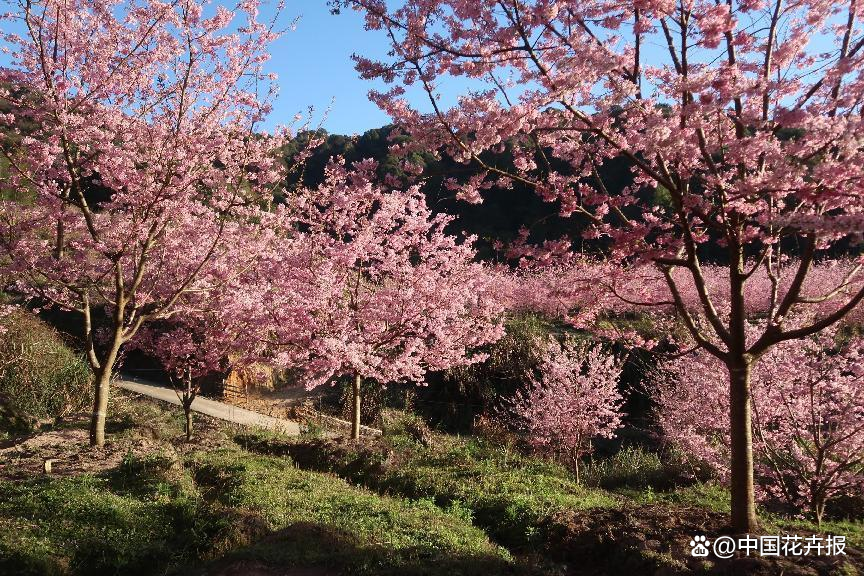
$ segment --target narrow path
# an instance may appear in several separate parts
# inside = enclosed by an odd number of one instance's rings
[[[255,426],[279,431],[289,435],[299,435],[301,431],[298,423],[290,420],[276,418],[224,403],[197,396],[192,403],[192,410],[215,418],[248,426]],[[161,386],[156,383],[129,376],[119,376],[112,383],[119,388],[176,405],[180,405],[180,401],[173,389]]]

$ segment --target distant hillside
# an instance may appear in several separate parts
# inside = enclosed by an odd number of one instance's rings
[[[581,234],[588,222],[585,217],[576,215],[566,218],[559,216],[559,202],[546,203],[529,187],[515,183],[511,189],[494,188],[482,193],[484,200],[480,205],[454,199],[454,192],[442,186],[445,178],[451,177],[463,182],[478,172],[476,166],[456,163],[444,154],[438,160],[430,153],[412,155],[411,160],[423,166],[421,178],[428,203],[434,210],[456,216],[450,232],[478,235],[479,254],[482,259],[493,260],[502,257],[492,247],[496,241],[508,242],[514,240],[523,226],[530,230],[530,242],[537,243],[569,236],[576,250],[594,252],[606,246],[605,242],[583,240]],[[404,136],[389,139],[395,127],[390,124],[355,137],[320,132],[314,133],[324,138],[324,143],[316,148],[300,173],[291,174],[288,189],[300,183],[311,186],[321,183],[325,166],[331,157],[342,155],[350,163],[366,158],[373,158],[379,162],[379,173],[402,177],[401,160],[390,154],[389,145],[406,140]],[[613,195],[633,183],[628,159],[618,157],[606,162],[599,171],[604,184]],[[703,261],[720,263],[726,261],[726,252],[722,245],[709,243],[699,247]],[[824,257],[856,256],[862,254],[862,247],[847,240],[834,245]],[[482,156],[485,163],[507,170],[513,170],[509,143],[505,152],[494,156]],[[668,192],[661,188],[657,190],[643,190],[642,202],[666,205],[670,202]],[[312,133],[302,134],[283,151],[286,159],[290,159],[308,140]],[[800,248],[793,236],[783,243],[783,252],[796,255]],[[787,131],[781,134],[781,138],[794,138],[798,133]],[[561,164],[554,167],[561,173],[567,174],[568,166]],[[630,218],[639,219],[638,211],[625,211]]]
[[[472,204],[454,199],[454,193],[443,186],[444,179],[450,176],[464,182],[477,172],[476,167],[456,163],[444,155],[439,161],[430,154],[414,154],[411,160],[424,166],[422,177],[423,189],[430,205],[435,210],[456,216],[452,231],[478,235],[481,258],[492,259],[497,256],[491,245],[497,240],[505,242],[513,240],[524,225],[531,231],[530,240],[537,242],[569,235],[578,246],[582,246],[581,232],[586,224],[585,218],[576,216],[565,218],[559,217],[559,202],[548,203],[539,198],[533,190],[517,183],[510,189],[491,189],[483,193],[484,203]],[[388,125],[354,137],[327,133],[323,131],[313,133],[325,138],[324,143],[315,149],[301,173],[292,174],[289,187],[301,183],[311,187],[322,182],[324,169],[330,158],[341,155],[350,163],[366,158],[378,160],[380,175],[389,174],[399,177],[404,176],[398,159],[390,153],[392,126]],[[611,191],[620,190],[632,181],[625,159],[616,159],[607,163],[601,170],[605,182]],[[284,150],[285,159],[291,159],[312,135],[307,133],[300,136]],[[487,160],[503,168],[512,168],[512,156],[506,152]],[[585,245],[585,249],[596,247]]]

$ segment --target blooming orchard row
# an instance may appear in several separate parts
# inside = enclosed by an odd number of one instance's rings
[[[502,310],[528,307],[563,315],[578,327],[631,306],[676,315],[690,345],[698,346],[725,368],[733,526],[744,533],[755,529],[752,375],[790,342],[810,338],[850,317],[864,298],[854,247],[864,226],[864,43],[856,1],[838,0],[645,1],[469,0],[343,1],[364,13],[368,29],[385,30],[392,45],[388,62],[357,58],[360,73],[392,85],[372,97],[410,137],[396,152],[435,151],[480,169],[465,185],[446,180],[468,202],[518,181],[588,224],[586,235],[610,246],[602,262],[579,261],[568,240],[515,248],[527,266],[518,278],[474,264],[470,238],[455,239],[443,232],[448,219],[430,214],[416,188],[393,192],[374,180],[369,162],[349,170],[334,162],[322,187],[287,195],[286,204],[272,205],[287,170],[274,154],[290,133],[264,134],[260,127],[275,93],[273,78],[262,71],[276,25],[259,20],[257,0],[244,0],[232,8],[207,6],[195,0],[42,0],[14,5],[0,38],[13,63],[0,69],[4,170],[0,186],[0,246],[16,291],[79,312],[96,389],[90,441],[102,445],[111,374],[121,349],[138,341],[187,374],[212,366],[226,355],[305,367],[313,384],[340,375],[381,379],[419,379],[426,370],[482,360],[482,345],[499,337]],[[576,359],[567,344],[551,351],[531,389],[573,390],[584,370],[612,375],[616,365]],[[474,85],[452,110],[441,107],[436,85],[450,76],[464,76]],[[611,189],[600,175],[609,159],[624,159],[629,167],[624,190]],[[513,150],[512,170],[486,161],[507,146]],[[426,112],[413,108],[404,95],[412,89],[429,96]],[[716,269],[703,262],[709,247],[718,253]],[[854,255],[832,264],[823,259],[844,250]],[[553,267],[531,272],[531,262]]]
[[[785,342],[766,353],[753,367],[753,427],[757,498],[783,503],[793,509],[809,511],[819,523],[831,498],[858,494],[864,485],[864,340],[860,336],[860,310],[856,309],[845,319],[845,325],[799,342]],[[608,278],[615,271],[604,264],[581,261],[575,267],[512,275],[507,306],[516,311],[531,311],[573,319],[567,308],[591,306],[612,317],[628,312],[645,314],[654,325],[648,338],[624,332],[630,342],[644,344],[663,339],[683,353],[671,354],[650,370],[644,390],[650,395],[664,443],[693,465],[706,469],[721,481],[729,482],[730,469],[729,398],[725,365],[701,348],[692,349],[681,324],[669,317],[669,308],[658,302],[662,292],[653,292],[651,268],[639,275],[625,274],[629,282],[618,289],[639,287],[639,295],[654,305],[635,304],[636,293],[613,291],[571,292],[576,280]],[[506,403],[501,415],[525,435],[527,442],[537,450],[561,457],[578,471],[578,459],[591,451],[591,439],[614,436],[621,423],[621,359],[602,347],[555,341],[537,343],[542,358],[537,373],[525,374],[530,385]],[[809,278],[817,290],[848,274],[850,262],[822,263]],[[722,268],[707,267],[705,284],[720,291],[727,285],[715,276],[723,273]],[[601,339],[623,334],[579,324]],[[698,306],[698,296],[692,291],[682,294],[689,306]],[[748,329],[750,339],[762,328],[756,323]]]
[[[753,373],[754,441],[754,459],[761,497],[784,501],[795,508],[806,508],[821,522],[827,502],[834,496],[858,494],[864,485],[864,376],[864,340],[857,338],[839,343],[830,334],[802,343],[787,343],[773,349],[756,366]],[[722,365],[703,351],[673,360],[654,376],[660,424],[667,440],[691,460],[710,467],[724,479],[729,475],[728,397],[724,391]]]
[[[0,70],[0,96],[5,107],[2,151],[9,169],[0,182],[4,200],[0,206],[0,231],[4,270],[18,292],[79,313],[96,388],[90,442],[102,445],[111,376],[121,349],[137,345],[157,355],[171,371],[188,379],[221,367],[228,356],[240,364],[262,359],[280,365],[305,368],[310,386],[347,374],[359,379],[421,380],[425,371],[483,359],[475,349],[500,335],[500,309],[481,265],[473,263],[472,238],[457,239],[444,233],[447,217],[432,215],[418,190],[389,191],[373,181],[374,165],[365,161],[350,171],[333,162],[323,185],[316,189],[295,191],[284,205],[271,206],[275,190],[288,178],[276,152],[289,134],[265,135],[259,129],[274,93],[271,77],[262,73],[268,44],[277,37],[272,24],[259,22],[257,2],[242,2],[233,11],[221,6],[211,11],[195,0],[28,3],[3,16],[25,34],[3,33],[4,47],[12,53],[13,65]]]
[[[653,265],[666,288],[662,299],[675,309],[691,339],[726,365],[730,398],[730,468],[732,523],[739,532],[755,530],[750,374],[759,357],[783,342],[811,336],[839,321],[864,298],[862,286],[850,290],[844,277],[814,297],[803,290],[817,260],[860,240],[864,202],[864,48],[859,2],[844,0],[679,0],[401,0],[343,0],[342,5],[361,11],[369,29],[387,36],[391,49],[384,61],[357,56],[359,73],[389,85],[371,96],[411,138],[403,149],[437,150],[480,171],[461,193],[466,200],[479,202],[485,189],[518,183],[534,188],[542,198],[559,203],[561,213],[588,222],[587,236],[611,243],[611,254],[630,265],[635,261]],[[715,302],[706,283],[703,260],[710,247],[725,269],[727,310]],[[603,178],[603,166],[611,159],[625,159],[630,169],[623,191]],[[452,108],[446,108],[438,90],[456,76],[469,87]],[[490,160],[505,146],[515,154],[512,169]],[[754,307],[766,310],[759,334],[748,329]],[[683,278],[699,298],[695,311],[683,300]],[[824,314],[812,314],[811,301],[830,302]],[[746,287],[758,281],[757,272],[767,278],[757,295]]]

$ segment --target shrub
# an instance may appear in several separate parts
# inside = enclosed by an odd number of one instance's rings
[[[560,333],[561,327],[539,315],[528,313],[515,313],[508,316],[505,323],[505,335],[488,348],[488,357],[484,362],[467,366],[454,367],[444,373],[441,382],[434,382],[434,386],[418,389],[417,409],[432,422],[443,429],[462,432],[471,432],[477,416],[491,411],[502,397],[511,397],[523,383],[525,374],[535,369],[541,360],[545,342],[550,335]]]
[[[90,403],[91,392],[89,368],[83,358],[68,348],[56,332],[33,315],[23,310],[14,310],[0,320],[0,405],[0,428],[15,431],[24,431],[32,427],[34,419],[57,418],[82,409]]]
[[[539,451],[562,457],[573,466],[579,482],[578,462],[581,457],[592,452],[592,440],[599,437],[612,438],[621,423],[621,408],[623,400],[618,390],[618,383],[623,366],[622,360],[606,352],[599,346],[588,347],[570,338],[561,343],[550,337],[537,371],[529,374],[529,385],[506,404],[501,417],[512,418],[516,428],[524,433],[529,444]]]
[[[681,483],[686,483],[680,471],[673,462],[667,462],[656,452],[647,450],[638,446],[627,446],[610,456],[592,460],[583,467],[582,478],[587,485],[611,489],[621,488],[642,489],[648,488],[657,489],[666,489]]]

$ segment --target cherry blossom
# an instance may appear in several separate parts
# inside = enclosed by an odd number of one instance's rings
[[[332,161],[327,168],[325,181],[319,188],[302,190],[288,199],[290,206],[285,208],[285,236],[291,239],[275,267],[274,288],[263,296],[262,305],[271,311],[277,364],[304,367],[307,386],[311,388],[344,376],[354,378],[354,437],[359,436],[359,395],[361,378],[372,379],[382,384],[399,381],[423,382],[425,373],[484,360],[481,347],[502,337],[502,304],[494,295],[493,277],[474,259],[473,238],[458,240],[444,231],[451,217],[432,214],[417,186],[402,191],[385,189],[375,181],[376,162],[367,159],[347,169],[341,161]]]
[[[592,452],[592,438],[612,438],[621,421],[622,397],[617,388],[623,365],[622,359],[605,352],[600,345],[589,346],[571,339],[560,343],[550,336],[536,374],[530,374],[527,388],[519,391],[505,406],[505,414],[514,420],[535,449],[564,457],[572,464],[578,481],[579,471],[578,459]]]
[[[272,197],[272,188],[283,180],[283,167],[272,152],[284,138],[261,135],[259,125],[269,111],[273,84],[262,72],[269,43],[276,38],[271,24],[257,21],[257,2],[247,1],[232,10],[220,6],[213,10],[194,0],[167,3],[151,0],[44,1],[23,4],[3,17],[25,31],[21,36],[3,32],[0,42],[11,51],[12,64],[0,70],[0,101],[11,111],[4,117],[11,140],[0,148],[11,168],[0,184],[0,233],[5,269],[19,292],[79,313],[96,389],[90,436],[91,444],[103,446],[110,378],[121,349],[147,323],[177,314],[187,294],[208,292],[231,278],[231,254],[256,225],[260,204]],[[107,318],[106,338],[98,343],[94,326]]]
[[[838,495],[858,493],[864,486],[864,390],[861,386],[864,369],[862,358],[863,342],[857,338],[838,347],[830,335],[799,343],[785,343],[772,348],[755,368],[753,374],[754,445],[756,473],[760,481],[760,497],[783,500],[796,508],[806,508],[821,523],[827,501]],[[714,357],[702,351],[678,359],[665,365],[666,373],[655,374],[659,422],[666,439],[693,460],[708,465],[723,479],[729,476],[729,400],[725,390],[725,367]]]
[[[587,237],[610,242],[609,257],[630,266],[640,262],[655,267],[666,287],[659,301],[671,302],[693,341],[726,364],[730,399],[732,524],[740,533],[755,530],[749,373],[761,355],[783,342],[808,337],[838,322],[864,299],[864,286],[848,282],[858,276],[857,262],[839,282],[812,298],[802,290],[817,261],[859,241],[864,224],[864,49],[858,3],[845,0],[768,1],[660,0],[613,1],[415,0],[387,3],[376,0],[345,0],[341,4],[363,12],[368,29],[388,36],[392,50],[384,62],[357,56],[357,68],[364,77],[381,80],[388,86],[369,95],[412,139],[398,151],[438,150],[496,180],[506,178],[533,187],[544,200],[559,200],[562,212],[588,221]],[[708,290],[704,270],[706,254],[726,270],[728,313],[723,315]],[[757,308],[768,302],[762,333],[747,341],[749,282],[760,283]],[[603,165],[613,158],[629,162],[628,185],[615,190],[601,177]],[[454,107],[448,107],[439,89],[455,77],[468,86]],[[515,150],[514,171],[489,161],[504,143]],[[689,283],[698,298],[698,309],[688,308],[682,293]],[[463,195],[473,201],[484,183],[474,180]],[[814,301],[820,300],[820,313],[813,315]]]

